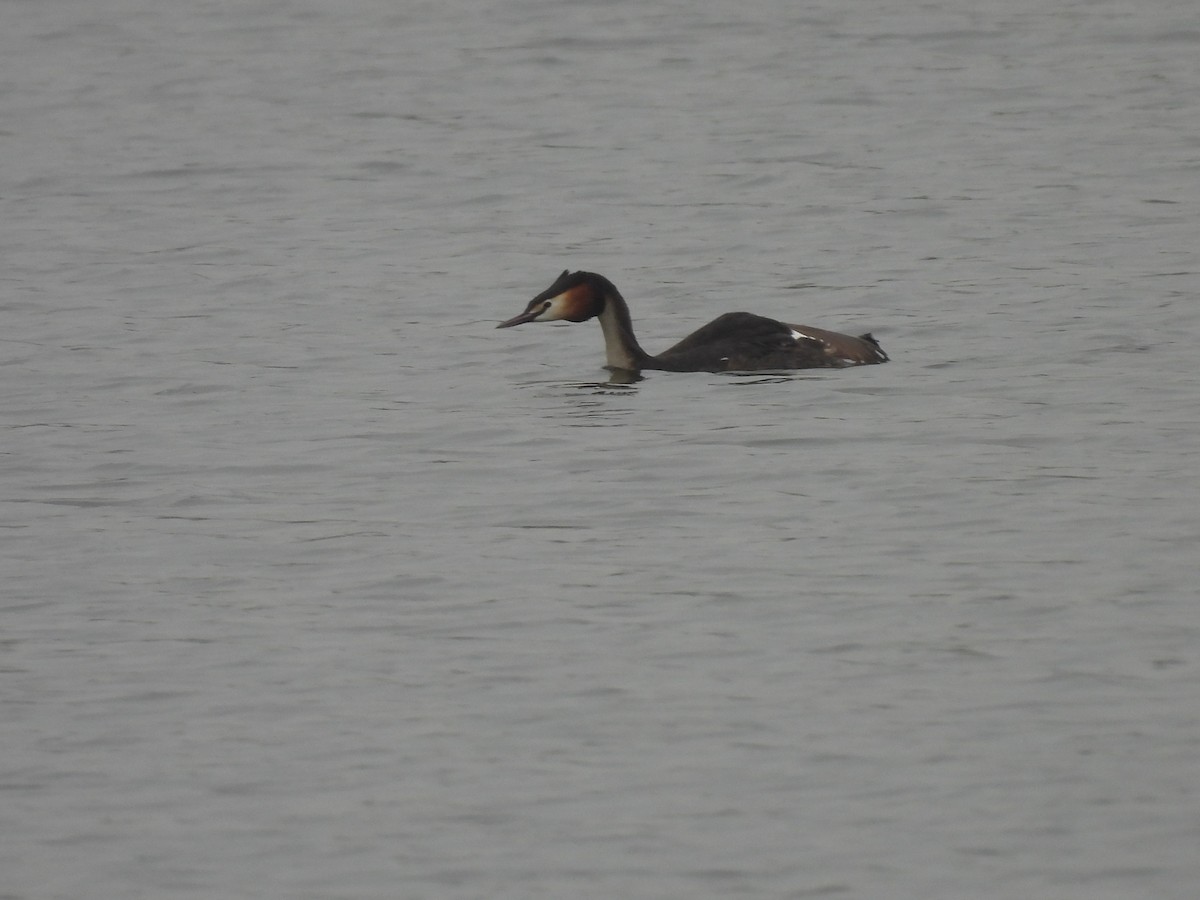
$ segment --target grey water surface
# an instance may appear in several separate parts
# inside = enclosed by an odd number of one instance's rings
[[[1200,314],[1200,32],[1194,3],[1168,0],[606,2],[171,2],[51,0],[0,5],[0,883],[0,898],[975,898],[1194,898],[1200,879],[1200,406],[1195,375]],[[596,324],[494,330],[568,266],[604,272],[629,298],[642,343],[653,353],[722,312],[738,309],[878,337],[894,360],[883,367],[745,376],[653,373],[631,385],[609,381]]]

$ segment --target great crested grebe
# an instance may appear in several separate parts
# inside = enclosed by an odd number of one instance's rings
[[[594,273],[565,270],[550,287],[531,300],[523,313],[496,326],[503,329],[530,322],[568,321],[579,322],[598,317],[604,334],[607,368],[636,372],[644,369],[684,372],[753,371],[867,365],[887,362],[889,358],[870,333],[856,337],[801,325],[793,325],[745,312],[725,313],[657,356],[646,354],[635,338],[628,306],[616,287],[607,278]]]

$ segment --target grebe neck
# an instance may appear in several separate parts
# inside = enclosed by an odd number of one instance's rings
[[[628,307],[620,293],[613,288],[605,291],[602,311],[597,316],[603,332],[606,351],[606,363],[609,368],[626,370],[635,372],[645,367],[651,358],[639,345],[635,336]]]

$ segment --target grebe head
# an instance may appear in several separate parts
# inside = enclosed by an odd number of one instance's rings
[[[506,328],[530,322],[546,322],[562,320],[573,322],[583,322],[598,315],[603,311],[605,302],[604,294],[595,282],[596,276],[583,272],[571,273],[565,269],[551,286],[531,300],[522,314],[500,324],[496,328]]]

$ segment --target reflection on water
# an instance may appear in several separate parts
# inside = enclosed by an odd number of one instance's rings
[[[600,382],[598,383],[582,383],[574,385],[575,389],[582,392],[596,394],[619,395],[631,395],[637,393],[638,389],[633,383]]]
[[[612,398],[630,397],[638,395],[638,387],[632,383],[595,382],[570,384],[571,392],[561,395],[565,403],[558,411],[569,424],[580,426],[612,425],[627,420],[633,410],[630,406],[612,403]]]
[[[639,372],[626,369],[616,368],[609,368],[610,376],[607,382],[600,386],[633,385],[640,381],[644,380],[644,376]]]
[[[634,398],[640,390],[635,382],[643,380],[637,373],[621,373],[633,377],[629,380],[593,382],[565,382],[540,379],[514,383],[517,387],[528,392],[535,402],[524,404],[536,407],[540,418],[576,426],[610,425],[629,416],[633,408],[619,401],[623,398]]]
[[[730,378],[730,384],[737,386],[752,386],[768,384],[779,384],[812,378],[814,374],[827,372],[823,369],[804,369],[802,370],[789,370],[766,372],[736,372],[720,373]]]

